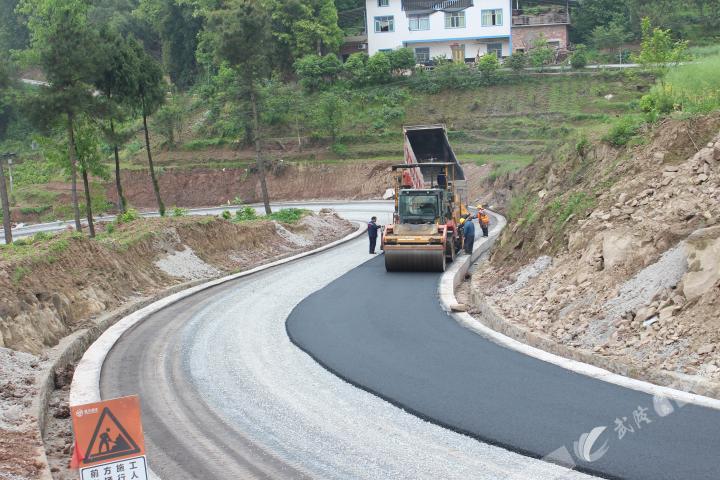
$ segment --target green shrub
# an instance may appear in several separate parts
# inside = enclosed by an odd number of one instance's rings
[[[575,46],[575,50],[570,58],[570,64],[573,69],[582,69],[586,67],[588,63],[587,53],[587,49],[584,45],[580,44]]]
[[[477,63],[477,67],[483,77],[487,82],[491,82],[496,76],[500,65],[497,56],[493,53],[489,53],[480,57],[479,61]]]
[[[358,52],[350,55],[343,66],[344,75],[350,82],[353,86],[360,86],[364,85],[368,82],[366,66],[369,58],[367,54],[363,52]]]
[[[235,216],[235,220],[239,222],[257,220],[258,216],[254,208],[249,206],[246,206],[241,209],[237,210]]]
[[[523,70],[527,65],[527,55],[523,52],[513,52],[509,57],[505,59],[504,64],[515,72],[519,72]]]
[[[232,219],[232,215],[230,211],[228,210],[224,210],[221,215],[222,218],[226,220],[230,220]]]
[[[115,231],[115,224],[113,223],[108,223],[106,226],[106,233],[110,235],[112,235]]]
[[[388,53],[391,69],[394,73],[399,74],[404,71],[412,69],[416,65],[416,61],[414,51],[409,48],[399,48]]]
[[[139,212],[137,210],[130,208],[124,213],[118,215],[116,219],[117,223],[129,223],[134,221],[140,218]]]
[[[339,143],[336,142],[331,146],[332,152],[336,155],[341,158],[347,158],[349,155],[349,151],[346,145]]]
[[[312,54],[304,56],[295,62],[294,67],[302,86],[309,90],[313,91],[322,89],[325,85],[334,83],[337,79],[342,70],[342,63],[336,55],[332,54],[321,56]]]
[[[287,209],[282,209],[269,215],[267,218],[283,223],[292,224],[296,223],[303,217],[311,213],[309,210],[296,208],[289,208]]]
[[[590,143],[586,135],[583,132],[575,146],[576,153],[581,157],[585,156],[589,147],[590,147]]]
[[[171,215],[174,217],[180,217],[187,216],[188,212],[188,210],[180,207],[174,206],[176,207],[173,207]]]
[[[33,242],[44,241],[52,239],[54,235],[48,232],[37,232],[33,237]]]
[[[59,253],[64,251],[68,249],[69,247],[69,243],[67,239],[63,238],[51,244],[49,248],[50,252],[55,253]]]
[[[366,66],[366,70],[368,79],[371,83],[381,83],[390,80],[392,68],[391,62],[389,56],[383,52],[378,52],[369,58]]]
[[[638,132],[642,126],[642,122],[636,118],[631,116],[625,116],[615,123],[608,134],[602,138],[603,140],[616,147],[625,146]]]
[[[27,207],[21,207],[20,210],[21,213],[26,215],[31,214],[41,214],[53,208],[49,205],[41,205],[43,206]]]

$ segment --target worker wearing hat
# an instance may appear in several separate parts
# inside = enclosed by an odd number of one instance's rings
[[[483,233],[483,237],[488,237],[489,231],[490,218],[483,206],[484,205],[478,205],[477,208],[478,212],[477,216],[478,218],[478,222],[481,228]]]

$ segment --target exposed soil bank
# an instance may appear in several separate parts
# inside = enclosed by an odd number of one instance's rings
[[[326,199],[366,199],[379,198],[392,183],[388,162],[349,163],[302,165],[275,163],[268,177],[268,188],[273,201]],[[222,168],[164,169],[159,176],[160,187],[165,204],[186,207],[216,206],[230,202],[253,203],[261,201],[258,176],[252,168]],[[129,203],[137,208],[151,209],[157,206],[147,170],[125,170],[122,175],[124,192]],[[117,195],[113,183],[107,183],[107,197],[116,203]]]
[[[353,225],[329,212],[304,217],[294,225],[262,220],[238,224],[212,217],[189,217],[158,219],[142,219],[118,226],[116,231],[94,240],[66,234],[23,247],[4,247],[14,249],[0,260],[0,379],[0,478],[36,479],[44,465],[41,456],[43,445],[38,432],[38,419],[34,417],[33,402],[38,395],[43,372],[50,368],[49,349],[69,335],[95,327],[108,312],[128,302],[153,296],[170,287],[248,269],[270,261],[312,249],[343,237],[355,229]],[[56,391],[51,398],[47,420],[48,451],[57,478],[65,472],[72,442],[66,419],[69,415],[65,392],[73,375],[71,370],[53,373]]]
[[[679,377],[684,385],[703,382],[702,393],[719,395],[720,389],[720,341],[720,193],[720,116],[714,115],[694,122],[669,120],[649,134],[648,144],[623,151],[600,145],[585,152],[565,152],[565,157],[547,158],[504,185],[515,187],[497,190],[494,198],[507,204],[512,219],[489,263],[473,275],[471,295],[478,313],[492,307],[512,328],[502,329],[523,340],[536,337],[539,347],[552,342],[574,349],[601,366],[644,379],[673,386]]]

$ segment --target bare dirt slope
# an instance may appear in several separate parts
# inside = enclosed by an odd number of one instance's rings
[[[99,316],[132,299],[148,297],[170,286],[193,280],[201,280],[251,268],[266,262],[304,251],[343,237],[356,227],[329,211],[317,215],[307,215],[294,224],[283,224],[273,221],[261,220],[237,224],[214,217],[189,217],[158,219],[141,219],[121,225],[111,234],[106,233],[95,240],[64,234],[48,240],[38,240],[30,245],[5,247],[0,262],[0,477],[16,480],[37,478],[41,463],[36,458],[37,450],[42,447],[32,409],[32,402],[38,391],[37,374],[47,366],[47,350],[73,331],[94,326]],[[55,465],[54,472],[66,471],[73,438],[68,429],[67,391],[73,374],[71,369],[66,372],[55,372],[55,392],[50,402],[47,433],[47,453]]]
[[[711,116],[695,122],[668,121],[648,134],[649,143],[622,152],[600,144],[586,152],[571,152],[561,162],[556,158],[535,164],[530,181],[514,180],[522,193],[499,189],[499,199],[516,197],[506,203],[513,217],[489,265],[477,271],[472,280],[472,296],[477,304],[490,303],[513,324],[550,340],[629,366],[639,377],[656,379],[658,370],[693,375],[720,382],[720,194],[720,116]]]
[[[268,188],[272,199],[278,201],[324,199],[364,199],[379,198],[391,184],[389,162],[344,162],[332,164],[287,164],[275,162],[268,176]],[[258,177],[252,167],[222,168],[165,169],[159,176],[160,187],[166,204],[187,207],[215,206],[237,201],[244,203],[252,203],[261,201]],[[124,192],[129,203],[137,208],[156,208],[155,198],[147,170],[129,170],[122,173]],[[113,183],[107,182],[107,197],[115,203],[117,196]]]

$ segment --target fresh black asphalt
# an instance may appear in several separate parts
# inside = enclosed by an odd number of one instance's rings
[[[565,446],[581,470],[609,478],[638,479],[720,479],[720,411],[672,402],[673,412],[661,417],[654,407],[653,396],[580,375],[499,346],[461,326],[440,308],[437,296],[439,273],[386,273],[381,255],[346,274],[300,303],[287,320],[287,329],[292,341],[328,369],[344,379],[430,421],[473,437],[539,458]],[[595,462],[583,462],[574,455],[573,443],[584,433],[601,426],[607,427],[591,449],[594,454],[607,442],[608,452]],[[621,438],[616,420],[629,428]]]

